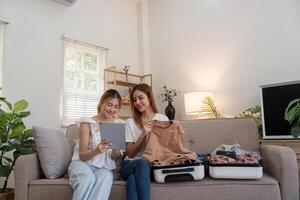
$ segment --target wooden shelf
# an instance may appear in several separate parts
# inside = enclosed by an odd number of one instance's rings
[[[115,81],[108,81],[107,83],[109,84],[121,86],[129,87],[133,87],[138,84],[140,83],[135,83],[127,81],[117,80]]]
[[[131,104],[127,101],[122,101],[122,105],[129,105]]]
[[[125,120],[132,117],[133,116],[125,115],[120,115],[119,118]]]
[[[123,97],[127,97],[128,98],[122,100],[122,105],[125,107],[120,110],[119,118],[124,119],[126,119],[133,116],[131,116],[130,104],[127,99],[128,99],[129,91],[135,86],[141,83],[145,83],[152,87],[152,74],[143,75],[143,74],[126,73],[122,71],[117,70],[116,66],[113,66],[108,68],[104,69],[104,84],[105,90],[110,89],[110,88],[117,89]],[[119,86],[124,86],[122,87],[117,87]]]

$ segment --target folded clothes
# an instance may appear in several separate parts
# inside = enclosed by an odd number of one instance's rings
[[[243,149],[241,149],[239,144],[234,144],[236,145],[222,145],[217,148],[212,152],[208,158],[209,162],[213,164],[228,164],[226,163],[235,164],[258,164],[261,159],[260,153],[259,152],[251,151],[247,151]]]

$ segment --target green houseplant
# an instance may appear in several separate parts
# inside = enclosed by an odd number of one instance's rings
[[[298,138],[300,134],[300,99],[295,99],[291,101],[286,108],[284,118],[286,120],[290,123],[291,127],[291,134],[294,138]]]
[[[4,177],[4,182],[1,187],[0,194],[7,192],[7,187],[8,179],[15,166],[16,159],[21,155],[29,154],[35,152],[35,145],[33,137],[33,130],[30,128],[26,128],[26,127],[22,119],[30,115],[30,112],[26,110],[28,103],[26,100],[20,100],[13,104],[7,101],[5,97],[0,97],[0,160],[0,177]]]
[[[202,104],[203,104],[202,109],[201,109],[204,114],[205,112],[205,116],[209,118],[224,118],[223,114],[218,111],[214,101],[211,96],[207,96],[205,97],[204,98]]]

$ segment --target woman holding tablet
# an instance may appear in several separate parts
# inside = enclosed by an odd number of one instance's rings
[[[151,87],[146,84],[139,84],[133,88],[130,97],[130,101],[133,118],[129,118],[126,122],[125,128],[126,146],[126,157],[122,167],[121,172],[123,176],[126,180],[126,200],[150,200],[151,183],[150,176],[150,166],[147,160],[142,159],[142,155],[145,147],[145,141],[147,134],[151,133],[152,127],[151,120],[168,121],[168,119],[165,115],[159,114],[156,106]]]
[[[116,150],[108,149],[111,145],[109,141],[105,140],[101,140],[101,137],[99,129],[99,122],[118,122],[124,123],[124,121],[116,118],[121,107],[121,96],[116,90],[110,89],[103,93],[97,108],[98,114],[90,118],[82,118],[80,122],[80,132],[79,141],[75,147],[74,150],[73,158],[68,170],[69,176],[69,181],[74,191],[73,200],[94,200],[96,199],[107,200],[109,197],[113,180],[113,174],[111,170],[116,169],[116,164],[113,158],[118,158],[120,155],[120,151]]]

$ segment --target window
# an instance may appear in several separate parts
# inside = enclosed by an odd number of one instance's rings
[[[103,78],[103,70],[106,63],[106,57],[107,49],[74,40],[68,38],[64,38],[64,72],[63,89],[62,112],[62,125],[66,126],[73,123],[81,117],[89,117],[95,115],[97,112],[97,106],[99,99],[103,92],[104,87]]]
[[[4,29],[5,23],[0,21],[0,85],[2,88],[3,84],[3,73],[4,63],[3,59],[4,55]],[[2,94],[2,90],[0,90],[0,94]]]

